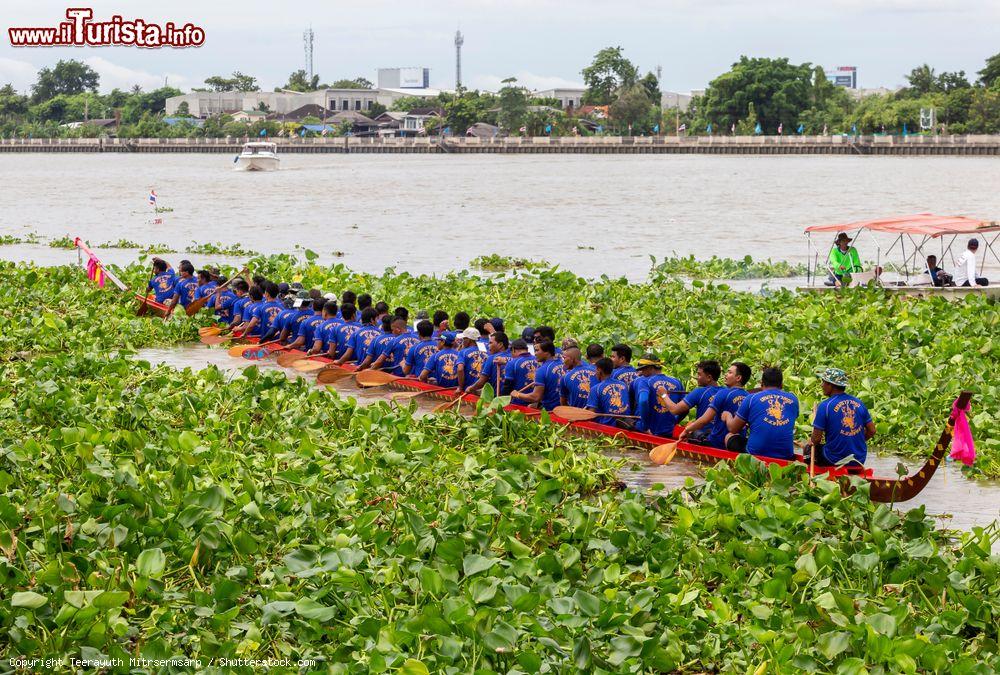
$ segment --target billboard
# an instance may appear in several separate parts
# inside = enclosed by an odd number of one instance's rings
[[[429,87],[429,68],[413,67],[406,67],[402,68],[382,68],[378,69],[378,86],[381,88],[399,88],[424,89]]]
[[[825,75],[830,82],[837,86],[853,89],[857,89],[857,68],[852,66],[842,66],[832,70],[825,71]]]

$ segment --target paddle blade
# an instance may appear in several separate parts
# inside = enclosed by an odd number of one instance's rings
[[[677,451],[677,443],[672,441],[655,447],[649,452],[649,458],[652,463],[658,465],[668,464],[674,457]]]
[[[372,387],[385,385],[403,378],[391,374],[386,372],[366,370],[358,373],[356,380],[359,386],[364,387]]]
[[[207,302],[210,296],[205,296],[207,297],[200,298],[190,303],[185,309],[187,316],[193,316],[199,312],[203,308]]]
[[[247,345],[242,344],[231,347],[228,351],[228,354],[233,357],[242,357],[243,351],[247,349]]]
[[[320,384],[331,384],[352,377],[355,373],[337,368],[326,368],[319,371],[317,375],[317,382]]]
[[[598,416],[595,412],[588,410],[571,406],[557,406],[552,410],[552,414],[565,420],[570,421],[582,421],[593,420]]]
[[[199,338],[202,343],[210,346],[215,345],[221,344],[232,339],[232,338],[227,336],[211,335],[207,335]]]
[[[314,372],[325,368],[328,364],[324,363],[324,362],[311,359],[301,359],[292,364],[292,366],[296,371],[305,373]]]
[[[303,356],[301,352],[286,352],[281,354],[277,358],[277,364],[282,367],[290,367],[297,361],[303,360]]]
[[[444,402],[434,407],[433,410],[434,413],[439,413],[454,409],[460,407],[462,401],[462,397],[458,397],[453,400]]]
[[[207,326],[199,329],[199,335],[205,337],[218,335],[222,332],[222,328],[218,326]]]
[[[400,402],[406,402],[428,392],[422,391],[415,392],[394,392],[388,395],[389,400]]]

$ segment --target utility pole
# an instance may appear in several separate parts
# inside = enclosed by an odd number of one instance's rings
[[[314,34],[310,24],[310,26],[303,34],[304,49],[305,53],[306,70],[308,74],[309,82],[309,86],[312,86],[312,82],[314,74],[313,69],[313,56]]]
[[[464,38],[460,30],[458,30],[455,35],[454,42],[456,50],[456,93],[460,93],[462,88],[461,69],[461,49],[464,43]]]

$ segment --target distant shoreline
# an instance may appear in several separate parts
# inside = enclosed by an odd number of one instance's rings
[[[330,137],[294,139],[268,139],[278,144],[280,153],[300,154],[665,154],[752,155],[846,155],[869,156],[1000,156],[1000,135],[886,136],[792,136],[741,136],[531,137],[483,138],[467,137],[427,138],[394,138]],[[46,152],[123,153],[204,153],[237,154],[245,142],[243,138],[181,138],[159,139],[86,138],[74,139],[57,138],[53,139],[0,139],[0,153]]]

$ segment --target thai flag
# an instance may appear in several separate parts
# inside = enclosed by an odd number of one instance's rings
[[[156,191],[151,189],[148,199],[148,201],[151,206],[155,206],[156,205],[157,197],[155,192]]]

